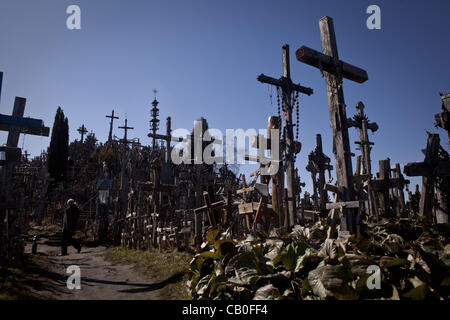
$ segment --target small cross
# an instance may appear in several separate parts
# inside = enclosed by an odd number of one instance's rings
[[[84,139],[84,135],[88,132],[84,125],[84,124],[79,128],[77,130],[81,135],[81,143],[83,143]]]

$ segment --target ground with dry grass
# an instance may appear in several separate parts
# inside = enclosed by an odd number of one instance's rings
[[[177,250],[160,252],[156,249],[151,251],[132,250],[118,247],[107,250],[104,256],[106,260],[116,264],[130,264],[134,266],[136,271],[152,277],[160,281],[161,286],[160,295],[162,299],[169,300],[177,299],[181,300],[190,299],[186,285],[186,273],[189,267],[189,263],[193,256],[189,253],[175,251]]]

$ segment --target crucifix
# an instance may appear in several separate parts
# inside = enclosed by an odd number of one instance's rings
[[[88,132],[84,125],[84,124],[79,128],[77,130],[81,135],[81,143],[83,143],[84,139],[84,135]]]
[[[326,83],[328,98],[330,120],[333,134],[333,151],[335,159],[335,163],[337,179],[337,184],[339,188],[338,199],[343,202],[351,201],[355,199],[355,195],[353,181],[351,155],[346,114],[346,109],[342,84],[344,78],[360,83],[365,82],[368,78],[366,71],[339,60],[334,27],[332,18],[326,16],[319,21],[323,54],[305,46],[299,48],[296,53],[297,60],[320,69],[321,73],[325,72]],[[356,232],[356,212],[346,207],[344,210],[344,218],[341,222],[341,227],[343,231]]]
[[[110,128],[109,133],[108,140],[110,143],[113,139],[112,133],[113,131],[113,123],[114,119],[119,119],[119,117],[114,116],[114,110],[112,110],[112,114],[109,116],[110,115],[106,115],[106,117],[111,119],[110,122]]]
[[[348,127],[354,127],[358,129],[360,137],[360,141],[357,141],[354,143],[360,145],[359,150],[361,150],[362,155],[363,169],[363,174],[368,174],[371,178],[371,161],[370,157],[371,145],[375,144],[369,140],[368,135],[368,129],[375,133],[379,128],[376,122],[370,122],[364,112],[365,105],[361,101],[357,103],[356,108],[358,112],[353,118],[348,118],[347,123]]]
[[[127,138],[127,132],[128,130],[132,130],[135,128],[133,127],[128,127],[127,122],[127,118],[125,118],[125,124],[126,125],[117,127],[120,129],[124,129],[124,139],[123,137],[122,141],[124,144],[128,144],[130,142]]]
[[[316,208],[320,208],[320,211],[324,214],[326,210],[326,204],[328,200],[327,190],[325,188],[325,171],[328,170],[329,174],[333,167],[330,163],[331,162],[330,158],[323,153],[321,134],[316,134],[316,146],[315,150],[308,155],[308,164],[306,168],[307,171],[311,172],[311,176],[313,181],[314,201]],[[318,174],[318,181],[316,181],[316,174]],[[321,202],[319,204],[318,198]]]
[[[297,211],[296,209],[294,185],[295,181],[294,173],[295,151],[295,145],[293,131],[293,121],[292,117],[293,103],[293,94],[297,92],[309,95],[313,94],[313,90],[293,83],[290,76],[290,69],[289,46],[286,44],[282,46],[283,76],[278,79],[266,76],[262,74],[258,76],[257,80],[263,83],[270,84],[275,86],[281,88],[282,92],[283,107],[283,111],[286,117],[285,120],[285,142],[284,147],[286,163],[285,163],[287,191],[288,195],[288,206],[289,226],[292,227],[296,221]]]
[[[436,180],[439,177],[450,177],[450,162],[445,160],[440,160],[439,154],[440,152],[440,139],[438,134],[428,134],[427,146],[424,152],[425,154],[425,158],[423,162],[408,163],[404,168],[404,173],[408,176],[422,176],[422,189],[419,206],[419,213],[421,216],[425,216],[430,223],[433,221],[432,211],[433,207],[434,191]],[[448,218],[448,212],[447,214],[447,220]]]

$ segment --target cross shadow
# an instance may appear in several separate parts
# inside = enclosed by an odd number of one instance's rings
[[[184,272],[180,272],[178,273],[173,275],[167,279],[161,282],[148,285],[145,287],[141,288],[131,289],[119,290],[119,292],[130,293],[138,293],[149,292],[153,291],[158,290],[166,286],[166,285],[178,282],[182,280],[184,276]]]

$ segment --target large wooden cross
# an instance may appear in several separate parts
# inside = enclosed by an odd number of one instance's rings
[[[432,213],[433,205],[435,181],[438,176],[445,177],[450,177],[450,161],[443,161],[439,159],[440,139],[438,134],[428,134],[427,146],[425,152],[425,158],[423,162],[408,163],[404,168],[404,173],[408,176],[422,176],[422,189],[419,207],[419,214],[426,217],[429,222],[433,222],[433,217]]]
[[[82,126],[76,130],[80,133],[81,137],[81,143],[83,143],[84,139],[84,135],[88,132],[84,125],[83,123]]]
[[[293,108],[292,97],[293,92],[297,92],[309,95],[313,94],[313,90],[293,83],[290,76],[290,68],[289,47],[286,43],[282,48],[283,66],[283,76],[278,79],[266,76],[262,74],[258,76],[257,80],[263,83],[274,85],[282,89],[284,112],[286,116],[285,121],[285,157],[286,182],[288,193],[289,226],[291,227],[295,224],[297,213],[295,199],[294,183],[295,179],[294,174],[295,148],[294,144],[292,112]]]
[[[106,117],[111,119],[110,122],[110,128],[109,133],[108,140],[110,143],[113,139],[112,132],[113,134],[113,125],[114,119],[119,119],[119,117],[114,116],[114,110],[112,110],[112,114],[110,115],[106,115]]]
[[[320,28],[322,47],[322,53],[304,46],[300,47],[296,53],[296,57],[300,61],[325,71],[326,84],[327,88],[330,120],[333,133],[333,148],[338,186],[340,191],[338,195],[339,201],[345,202],[355,200],[355,195],[353,181],[351,155],[346,114],[346,109],[342,84],[343,78],[362,83],[369,79],[366,71],[339,60],[334,27],[332,18],[326,16],[320,20],[319,24]],[[355,210],[344,209],[344,214],[345,218],[341,223],[342,230],[356,232],[356,215]]]
[[[16,97],[15,100],[12,116],[0,114],[0,130],[9,132],[7,140],[7,147],[11,147],[16,148],[18,144],[19,137],[21,133],[26,134],[32,135],[49,136],[50,127],[45,127],[43,120],[39,119],[29,118],[24,118],[23,116],[26,102],[25,98]]]

